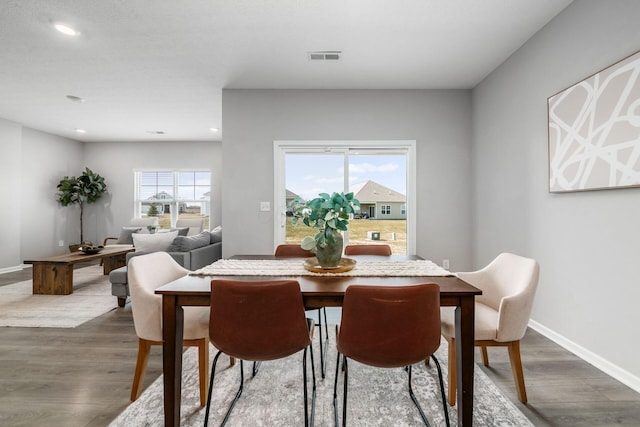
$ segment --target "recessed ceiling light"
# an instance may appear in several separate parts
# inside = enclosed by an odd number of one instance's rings
[[[215,128],[213,127],[208,129],[212,132],[218,132],[219,130],[219,128]]]
[[[77,128],[74,130],[78,133],[84,133],[82,134],[86,133],[86,130],[85,129]]]
[[[73,36],[78,36],[80,33],[74,29],[66,25],[59,23],[55,23],[54,26],[56,30],[66,35]]]
[[[72,95],[67,95],[66,98],[72,101],[77,102],[84,102],[84,99],[80,97]]]
[[[163,131],[159,131],[150,130],[146,131],[147,133],[161,135],[165,134],[167,133]]]

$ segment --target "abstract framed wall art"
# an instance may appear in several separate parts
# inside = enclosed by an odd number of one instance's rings
[[[640,51],[553,95],[548,98],[549,185],[549,192],[570,192],[640,186]]]

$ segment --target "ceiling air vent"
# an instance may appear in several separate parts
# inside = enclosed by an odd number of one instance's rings
[[[308,52],[309,60],[314,61],[328,61],[339,60],[342,52],[340,51],[317,51],[313,52]]]

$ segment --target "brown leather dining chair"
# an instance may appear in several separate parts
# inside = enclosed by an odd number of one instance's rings
[[[211,373],[204,425],[208,425],[209,414],[217,360],[222,353],[240,359],[240,386],[221,424],[225,425],[229,418],[233,408],[242,394],[244,379],[244,360],[258,362],[280,359],[291,355],[303,350],[302,364],[303,370],[303,390],[305,426],[313,425],[315,409],[316,390],[312,343],[314,324],[313,320],[305,317],[304,305],[299,283],[293,280],[251,281],[219,280],[214,279],[211,283],[209,338],[212,344],[219,350],[214,359]],[[312,377],[312,393],[311,410],[309,415],[307,376],[307,349],[310,353]]]
[[[301,258],[312,257],[316,256],[313,252],[304,249],[298,244],[281,244],[276,247],[275,254],[276,257]]]
[[[344,255],[369,255],[388,256],[392,256],[392,251],[390,246],[385,244],[353,244],[349,245],[346,245],[344,251]]]
[[[320,350],[320,358],[321,374],[322,378],[325,378],[326,372],[326,367],[327,353],[329,338],[327,320],[326,309],[324,308],[318,310],[318,319]],[[274,255],[279,258],[306,258],[316,256],[313,252],[301,248],[300,244],[282,244],[277,246]],[[324,313],[324,322],[325,330],[324,339],[323,337],[322,324],[323,326],[322,317]],[[326,341],[324,345],[322,341]]]
[[[430,357],[435,363],[437,369],[446,425],[450,425],[440,364],[434,354],[440,345],[440,290],[438,284],[418,284],[420,285],[396,286],[350,285],[346,290],[343,303],[341,323],[337,332],[337,344],[338,356],[334,386],[334,399],[335,425],[339,424],[337,402],[338,371],[342,354],[344,384],[342,425],[346,426],[347,412],[348,358],[370,366],[385,368],[395,368],[404,367],[408,373],[408,388],[411,399],[416,406],[424,423],[429,427],[429,423],[413,391],[412,384],[412,365]]]

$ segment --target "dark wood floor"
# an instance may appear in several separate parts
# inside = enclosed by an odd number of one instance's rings
[[[114,310],[73,329],[45,328],[14,328],[0,327],[0,426],[27,426],[42,425],[71,426],[107,426],[128,404],[137,351],[137,342],[129,303],[123,308]],[[519,403],[513,382],[506,349],[489,348],[491,367],[482,369],[536,426],[640,426],[640,394],[621,384],[534,331],[529,330],[522,343],[522,354],[529,402],[526,406]],[[144,389],[161,374],[161,347],[152,349],[144,385]],[[0,275],[0,286],[10,283],[30,279],[31,269]]]

